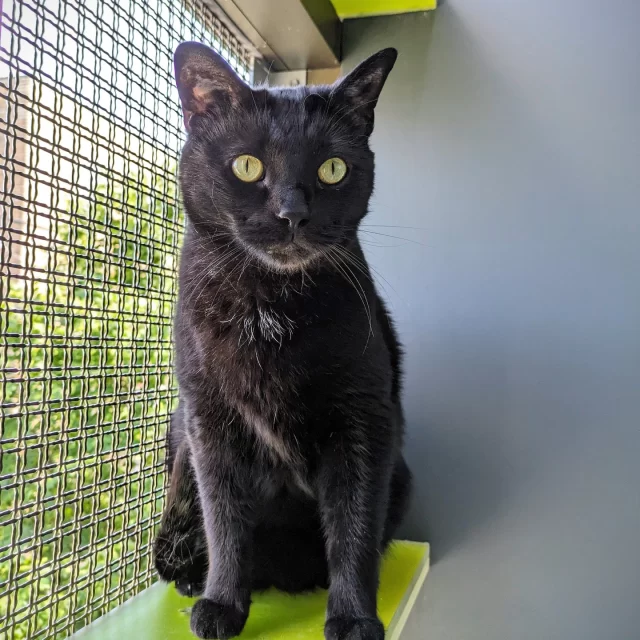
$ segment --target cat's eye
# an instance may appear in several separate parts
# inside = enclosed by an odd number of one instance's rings
[[[338,183],[343,180],[347,172],[347,165],[343,160],[337,157],[326,160],[318,169],[318,176],[321,181],[326,184],[333,185]]]
[[[244,154],[237,157],[232,164],[232,170],[235,176],[242,181],[250,183],[255,182],[263,176],[264,170],[263,163],[257,158],[248,154]]]

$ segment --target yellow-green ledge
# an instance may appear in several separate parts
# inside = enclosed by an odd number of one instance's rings
[[[179,595],[172,585],[157,583],[73,636],[76,640],[194,640],[189,628],[189,612],[194,600]],[[238,640],[324,640],[323,629],[328,592],[321,590],[307,594],[292,596],[273,590],[253,594],[250,614],[245,628]],[[387,630],[387,640],[398,640],[429,569],[429,547],[426,543],[394,542],[383,559],[378,600],[378,613]]]
[[[436,8],[437,4],[437,0],[332,0],[336,12],[341,19],[364,17],[368,16],[385,15],[432,10]]]

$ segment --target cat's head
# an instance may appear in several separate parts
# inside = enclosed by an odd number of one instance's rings
[[[387,76],[396,61],[396,49],[385,49],[367,59],[348,75],[331,86],[284,88],[250,88],[216,52],[202,44],[188,42],[180,44],[175,53],[175,71],[188,137],[182,156],[180,169],[181,185],[188,216],[198,230],[242,248],[274,269],[295,270],[324,255],[332,244],[348,244],[355,236],[358,224],[365,215],[373,187],[374,161],[368,142],[373,129],[374,109]]]

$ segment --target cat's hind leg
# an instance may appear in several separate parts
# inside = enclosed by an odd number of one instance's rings
[[[194,596],[199,594],[203,591],[207,570],[207,552],[199,496],[193,468],[190,461],[187,441],[183,440],[172,453],[170,484],[159,531],[154,544],[155,565],[160,578],[170,582],[175,581],[176,588],[181,595]]]

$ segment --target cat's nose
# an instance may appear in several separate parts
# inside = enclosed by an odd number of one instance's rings
[[[304,193],[302,189],[290,189],[282,198],[280,210],[277,217],[287,221],[290,229],[294,231],[308,224],[310,218],[309,209]]]
[[[289,227],[292,231],[296,231],[297,229],[302,227],[308,224],[309,220],[308,211],[285,211],[287,210],[279,212],[278,217],[288,221]]]

